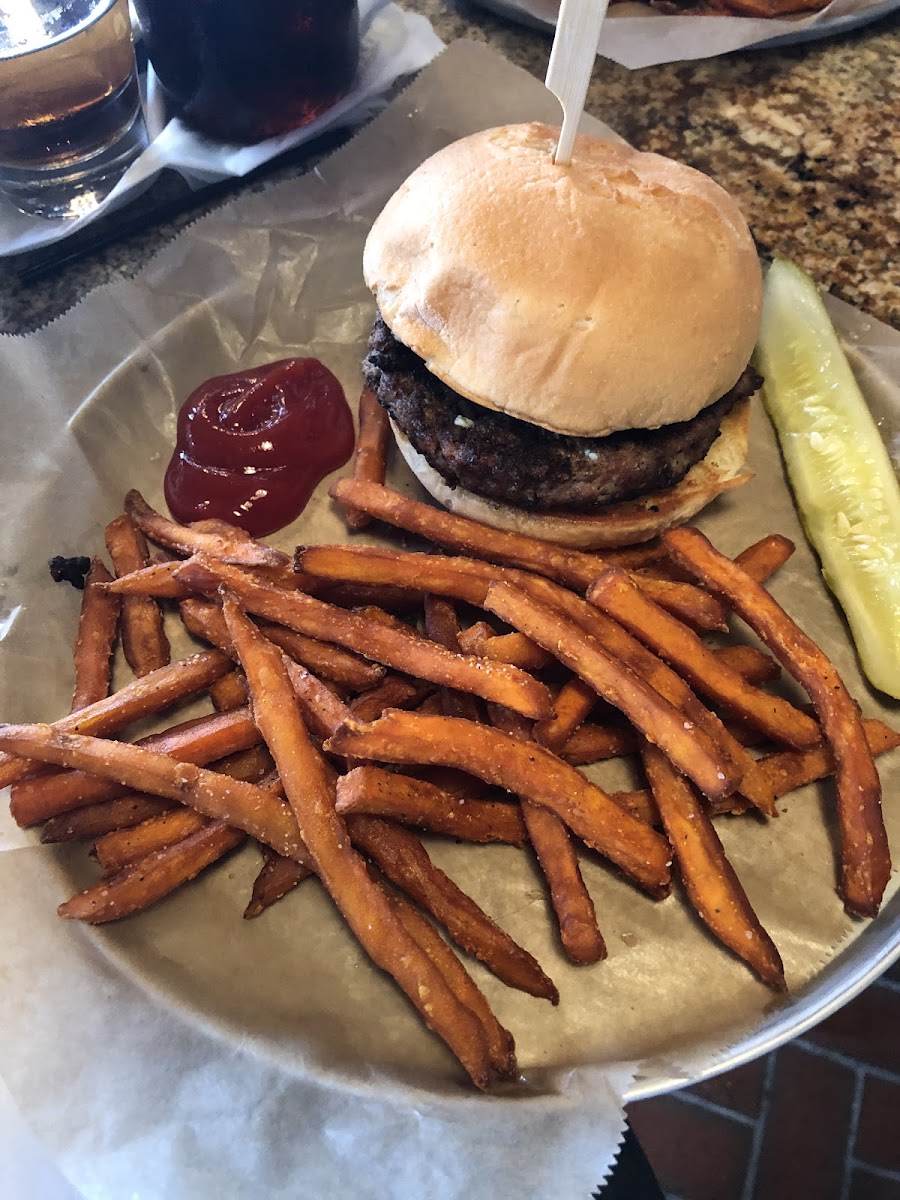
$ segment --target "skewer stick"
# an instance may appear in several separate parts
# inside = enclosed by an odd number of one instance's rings
[[[545,81],[545,85],[559,100],[563,110],[563,122],[559,140],[553,158],[553,162],[564,167],[571,162],[572,152],[595,58],[600,30],[608,5],[608,0],[562,0]]]

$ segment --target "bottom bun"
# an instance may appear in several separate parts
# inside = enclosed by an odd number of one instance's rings
[[[694,465],[678,485],[637,499],[615,504],[591,515],[563,511],[533,512],[494,501],[460,487],[451,487],[415,448],[392,421],[393,431],[402,455],[425,489],[448,510],[502,530],[526,534],[549,542],[585,550],[612,548],[647,541],[668,529],[688,521],[721,493],[751,480],[752,473],[742,469],[746,458],[749,432],[750,399],[739,402],[722,422],[721,430],[704,459]]]

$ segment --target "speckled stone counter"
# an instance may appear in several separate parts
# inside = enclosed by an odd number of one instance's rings
[[[840,297],[900,327],[900,19],[895,15],[849,35],[777,50],[743,51],[709,60],[664,65],[632,71],[598,58],[585,107],[639,148],[673,156],[712,175],[736,197],[749,220],[761,251],[789,256]],[[427,14],[444,40],[465,36],[482,40],[543,80],[549,55],[550,36],[518,26],[467,3],[450,5],[441,0],[403,0],[405,6]]]
[[[789,256],[842,298],[900,328],[900,215],[898,211],[900,142],[900,13],[853,33],[786,49],[738,52],[711,60],[673,64],[630,71],[605,60],[597,60],[587,101],[588,111],[610,124],[637,147],[674,156],[711,174],[739,199],[762,251]],[[195,209],[137,234],[126,226],[127,238],[24,283],[19,275],[27,260],[0,262],[0,331],[13,333],[31,329],[60,313],[91,287],[132,272],[209,203],[198,197]],[[485,42],[541,79],[545,75],[550,35],[520,26],[461,0],[401,0],[404,6],[427,15],[445,41],[465,36]],[[264,179],[240,186],[258,190],[303,169],[303,159],[282,165]],[[165,180],[132,207],[159,205],[178,184]]]

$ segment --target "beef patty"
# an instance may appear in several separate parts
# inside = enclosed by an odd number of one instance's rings
[[[462,397],[428,371],[423,361],[394,337],[378,313],[369,341],[369,349],[363,367],[368,386],[412,444],[451,486],[458,486],[491,499],[533,511],[565,510],[588,512],[677,484],[708,451],[725,416],[739,400],[752,395],[762,381],[749,367],[732,390],[690,420],[652,430],[623,431],[596,438],[556,434],[523,420],[485,408]]]

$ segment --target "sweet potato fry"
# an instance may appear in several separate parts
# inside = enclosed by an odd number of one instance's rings
[[[113,579],[101,559],[94,557],[85,581],[74,653],[74,670],[75,680],[73,698],[70,711],[75,712],[108,696],[111,678],[111,662],[118,630],[121,605],[119,598],[109,594],[102,586]]]
[[[233,671],[213,683],[209,690],[210,697],[216,712],[228,712],[246,706],[248,701],[248,693],[245,679],[240,671]]]
[[[369,514],[396,526],[421,535],[438,544],[492,563],[538,573],[583,592],[606,563],[602,557],[558,546],[523,535],[501,531],[416,501],[379,485],[344,479],[333,485],[330,494],[341,503],[352,505],[351,493]],[[690,584],[647,577],[646,581],[654,596],[684,619],[689,619],[701,629],[726,629],[724,609],[714,598]],[[320,549],[333,550],[337,548],[302,547],[295,559],[295,566],[316,575],[325,570],[325,556],[318,557]],[[364,552],[369,548],[355,548]],[[432,587],[437,593],[443,589]]]
[[[283,661],[295,695],[300,703],[304,718],[312,732],[318,737],[325,739],[344,721],[351,717],[350,709],[319,680],[298,663],[284,657]]]
[[[795,550],[794,542],[779,534],[770,534],[749,546],[735,557],[733,561],[759,583],[764,583],[792,556]]]
[[[519,632],[497,635],[485,622],[479,622],[461,631],[459,637],[460,648],[465,652],[513,665],[530,672],[541,670],[553,661],[553,656]]]
[[[723,724],[720,719],[702,704],[685,681],[617,622],[582,598],[550,581],[520,572],[514,582],[537,603],[556,608],[616,659],[627,666],[679,711],[688,725],[692,724],[716,747],[726,780],[731,776],[726,764],[732,764],[740,777],[739,792],[767,815],[775,815],[774,797],[766,781],[757,768],[753,759]]]
[[[121,624],[121,639],[126,661],[139,678],[167,664],[170,660],[170,646],[164,631],[162,613],[156,601],[148,597],[128,596],[122,599]],[[126,574],[145,567],[149,560],[146,540],[126,514],[107,524],[105,531],[105,541],[117,574]]]
[[[171,808],[171,803],[148,795],[132,792],[111,800],[101,801],[48,820],[41,830],[41,842],[46,843],[92,839],[116,830],[128,829]]]
[[[355,690],[364,690],[377,684],[384,676],[384,668],[339,647],[322,642],[269,622],[258,622],[268,639],[280,647],[293,659],[314,673]],[[216,603],[194,597],[182,602],[180,606],[181,617],[189,632],[230,654],[230,642],[220,606]]]
[[[417,623],[403,618],[377,605],[369,603],[362,605],[353,605],[353,612],[372,621],[386,628],[391,628],[403,632],[420,634]]]
[[[214,592],[222,583],[238,595],[248,610],[304,633],[337,643],[391,667],[437,684],[458,688],[507,705],[528,716],[539,717],[550,714],[550,700],[546,688],[536,680],[515,668],[506,665],[454,654],[418,635],[380,626],[357,615],[331,606],[299,592],[289,592],[259,584],[245,571],[200,555],[182,565],[178,570],[191,582]]]
[[[585,965],[604,959],[607,953],[605,944],[597,924],[594,905],[582,877],[576,852],[567,828],[557,813],[523,797],[521,803],[525,827],[549,890],[552,906],[557,919],[561,942],[568,958],[574,963]],[[497,728],[525,742],[531,740],[531,733],[518,715],[492,704],[488,709],[491,722]]]
[[[321,579],[357,585],[378,586],[388,584],[421,592],[425,580],[431,594],[447,596],[477,605],[482,603],[491,581],[509,576],[507,569],[473,558],[457,558],[444,555],[406,552],[388,548],[365,546],[328,545],[324,546],[298,546],[295,552],[294,562],[296,568]]]
[[[309,859],[294,818],[283,803],[261,788],[188,763],[184,763],[139,746],[66,732],[49,725],[0,725],[0,747],[38,760],[85,771],[115,780],[128,788],[167,798],[191,806],[206,815],[244,830],[283,854],[309,866]]]
[[[196,595],[196,591],[176,578],[176,571],[183,559],[170,557],[124,575],[105,586],[109,593],[124,596],[151,596],[161,599],[182,600]],[[252,569],[259,580],[289,589],[332,591],[331,587],[292,568],[289,559],[276,566],[257,566]],[[354,603],[358,601],[354,592]]]
[[[376,606],[382,610],[397,614],[408,613],[421,608],[422,590],[407,589],[391,584],[360,584],[324,581],[317,578],[313,584],[302,589],[322,600],[340,607],[354,609],[363,606]],[[313,581],[312,575],[306,577]]]
[[[517,1073],[514,1041],[511,1034],[500,1024],[483,995],[451,948],[441,937],[434,927],[403,895],[386,890],[387,899],[407,933],[425,953],[443,977],[458,1000],[475,1015],[481,1026],[486,1039],[491,1066],[500,1078],[513,1079]]]
[[[340,647],[308,637],[279,625],[260,621],[260,627],[267,638],[287,653],[289,657],[314,674],[344,687],[359,691],[373,687],[384,678],[384,668]]]
[[[480,843],[496,842],[523,845],[527,838],[519,806],[506,802],[456,797],[425,781],[366,765],[354,769],[337,780],[336,807],[341,814],[358,813],[386,817],[436,833]]]
[[[217,821],[198,830],[185,839],[126,866],[116,874],[104,877],[60,906],[57,911],[62,918],[81,920],[91,924],[106,923],[146,909],[217,861],[244,842],[246,834]]]
[[[310,870],[290,859],[282,857],[263,845],[264,862],[253,884],[251,898],[243,914],[244,919],[252,919],[257,917],[268,908],[291,891],[312,874]]]
[[[449,649],[459,652],[459,636],[461,628],[454,604],[447,598],[427,592],[424,599],[424,610],[425,632],[428,637]]]
[[[681,674],[695,690],[727,708],[735,716],[759,729],[775,742],[784,742],[798,749],[811,747],[820,740],[821,732],[816,722],[782,698],[759,690],[750,685],[701,642],[695,633],[656,605],[633,585],[627,576],[616,567],[602,572],[589,590],[588,598],[627,628]]]
[[[189,523],[189,529],[217,535],[239,541],[253,541],[251,534],[241,527],[228,522],[221,518],[205,518]]]
[[[491,566],[478,560],[380,550],[376,548],[306,547],[297,549],[297,564],[305,570],[328,577],[379,582],[390,578],[403,585],[420,586],[422,578],[427,578],[430,591],[484,606],[488,589],[497,578],[508,580],[525,589],[542,603],[563,608],[565,615],[581,624],[590,623],[589,632],[617,657],[626,662],[677,707],[685,711],[686,717],[721,746],[721,758],[728,762],[740,756],[740,747],[727,734],[713,714],[704,708],[682,680],[627,632],[575,594],[546,579],[523,572]],[[750,756],[744,754],[743,763],[747,789],[751,789],[756,803],[766,811],[772,811],[773,799],[761,791],[758,779],[754,778]]]
[[[390,427],[387,414],[369,389],[364,387],[360,396],[358,410],[358,432],[353,467],[353,478],[383,484],[385,479],[387,449],[390,437]],[[356,531],[366,527],[371,521],[371,517],[362,512],[347,508],[345,515],[345,520],[349,528]]]
[[[176,759],[203,765],[256,745],[261,739],[247,708],[198,719],[145,738],[139,744],[144,748]],[[102,800],[112,799],[128,790],[107,779],[99,779],[83,772],[70,771],[44,775],[14,784],[11,793],[10,810],[15,820],[24,827]]]
[[[564,582],[587,585],[604,565],[602,558],[566,549],[526,536],[493,529],[481,523],[411,499],[379,484],[344,478],[333,485],[329,493],[338,503],[363,511],[380,520],[462,553],[547,574]]]
[[[657,538],[654,541],[632,546],[603,550],[604,561],[609,565],[617,565],[629,570],[639,570],[653,567],[661,563],[665,564],[668,559],[667,552]]]
[[[190,588],[176,579],[174,572],[182,559],[168,559],[160,562],[154,562],[149,565],[120,576],[105,586],[107,593],[119,596],[151,597],[179,600],[189,597],[194,594]]]
[[[359,720],[366,721],[376,719],[387,707],[414,708],[428,695],[434,691],[434,686],[405,676],[389,673],[379,685],[358,695],[349,705],[351,713]]]
[[[497,530],[474,520],[456,515],[409,498],[378,484],[344,478],[333,485],[329,494],[338,502],[459,552],[476,556],[488,561],[532,571],[584,591],[606,564],[601,556],[557,546],[526,535]],[[713,599],[694,588],[697,614],[714,612],[713,623],[705,628],[721,628],[725,615]],[[677,595],[679,611],[683,613],[690,586],[678,585],[665,586],[667,581],[654,581],[655,595],[660,596],[659,583],[663,583],[662,592]]]
[[[533,957],[485,914],[482,909],[443,872],[433,864],[420,840],[411,832],[379,818],[363,816],[349,816],[347,826],[354,844],[377,865],[387,878],[438,920],[461,948],[480,961],[498,978],[509,986],[557,1004],[559,1000],[558,990]]]
[[[148,812],[144,818],[124,824],[96,831],[107,835],[96,841],[94,849],[95,856],[105,870],[115,870],[185,837],[196,830],[210,823],[210,819],[192,810],[181,807],[160,812],[167,802],[147,797],[144,803],[156,805],[156,810]],[[272,761],[265,747],[255,747],[217,762],[215,770],[232,778],[261,784],[266,790],[274,791],[274,783],[270,774]],[[100,804],[85,810],[80,810],[75,815],[101,808]],[[103,802],[112,806],[118,801]]]
[[[785,669],[807,690],[836,759],[837,806],[841,840],[841,894],[848,912],[860,916],[875,916],[891,872],[890,853],[882,815],[880,782],[858,710],[834,667],[822,650],[803,632],[774,599],[742,569],[716,551],[700,531],[687,527],[666,535],[665,542],[675,560],[701,578],[715,592],[723,597],[765,642]]]
[[[655,829],[662,828],[661,819],[652,792],[648,789],[639,789],[623,791],[611,792],[610,797],[617,805]]]
[[[713,652],[720,662],[741,676],[748,684],[759,685],[778,679],[782,671],[775,659],[755,647],[738,644],[728,646],[713,648]]]
[[[834,774],[835,764],[834,754],[826,742],[814,748],[804,751],[775,751],[758,760],[761,769],[769,780],[775,796],[779,798],[796,789]],[[869,748],[873,755],[878,756],[900,746],[900,735],[878,719],[863,719],[863,726]],[[710,806],[714,814],[722,812],[738,813],[744,811],[745,806],[724,803],[720,806]]]
[[[606,700],[620,710],[648,738],[661,747],[681,772],[689,776],[709,799],[719,799],[732,793],[741,779],[732,761],[724,761],[708,735],[674,706],[642,677],[608,654],[601,645],[556,611],[541,606],[524,593],[506,584],[491,585],[485,604],[492,611],[524,632],[553,653]]]
[[[164,710],[178,701],[206,688],[231,667],[228,658],[216,651],[207,651],[173,663],[124,687],[112,695],[60,719],[54,724],[58,730],[98,735],[105,735],[117,732],[136,721]],[[8,754],[0,753],[0,788],[27,777],[34,765]]]
[[[228,627],[250,686],[256,720],[272,754],[292,810],[319,877],[358,940],[376,964],[390,973],[433,1031],[443,1038],[479,1088],[488,1085],[490,1066],[483,1030],[470,1011],[459,1001],[428,957],[406,932],[377,884],[373,883],[363,863],[351,845],[346,827],[334,808],[334,794],[322,760],[314,748],[297,711],[281,652],[264,638],[230,595],[225,596],[223,606]]]
[[[641,751],[645,769],[668,837],[676,856],[687,895],[696,912],[718,939],[752,967],[762,980],[777,990],[785,989],[783,966],[777,950],[753,912],[743,888],[725,856],[721,843],[702,805],[690,786],[674,769],[657,747],[645,742]]]
[[[663,608],[694,629],[701,631],[714,631],[727,632],[728,628],[725,611],[720,602],[703,590],[692,585],[676,580],[661,579],[644,573],[634,573],[629,575],[637,588]]]
[[[117,871],[187,837],[210,824],[210,820],[192,809],[179,807],[152,816],[133,826],[110,831],[99,837],[94,846],[94,856],[105,872]]]
[[[529,800],[525,800],[522,807],[527,832],[550,892],[552,906],[557,918],[561,942],[567,957],[573,963],[585,965],[600,961],[607,956],[606,946],[597,924],[594,905],[583,881],[576,852],[567,828],[557,814]]]
[[[553,752],[558,754],[598,704],[599,698],[597,691],[583,679],[576,675],[565,683],[554,699],[554,714],[551,718],[535,723],[533,732],[535,740]]]
[[[328,741],[326,749],[335,753],[385,762],[444,765],[460,768],[506,790],[552,808],[579,837],[618,866],[651,894],[664,895],[669,883],[668,848],[664,840],[647,827],[619,809],[600,788],[588,781],[581,773],[535,743],[525,743],[495,729],[453,718],[426,716],[391,709],[377,721],[366,725],[348,721]]]
[[[454,653],[460,653],[461,647],[459,641],[460,625],[453,600],[426,592],[424,599],[424,618],[426,635],[432,640]],[[478,703],[473,696],[444,687],[441,690],[442,706],[444,715],[477,721],[480,716]]]
[[[573,765],[588,765],[592,763],[637,752],[639,744],[638,736],[630,726],[610,726],[591,723],[585,723],[575,730],[558,753],[568,762]]]
[[[203,532],[194,527],[180,525],[163,517],[148,504],[137,490],[131,489],[125,497],[125,510],[136,526],[152,541],[162,546],[189,555],[202,550],[225,561],[252,567],[266,566],[283,567],[288,560],[284,553],[250,539],[224,537],[220,534]]]
[[[436,690],[415,707],[414,711],[436,715],[443,715],[443,706],[440,693]]]
[[[223,757],[214,761],[214,768],[217,772],[252,783],[260,783],[272,770],[274,765],[266,747],[261,742],[255,746]]]

